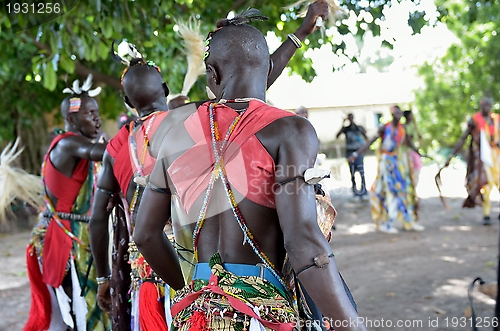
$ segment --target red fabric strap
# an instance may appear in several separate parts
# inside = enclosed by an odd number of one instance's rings
[[[297,115],[268,105],[260,101],[252,100],[236,126],[227,143],[227,147],[223,154],[228,179],[233,189],[254,203],[270,208],[275,208],[274,194],[273,190],[275,165],[274,161],[265,148],[255,135],[259,131],[271,123],[281,118]],[[199,107],[197,112],[191,115],[183,124],[193,140],[195,144],[176,159],[169,167],[168,172],[175,186],[183,208],[189,212],[194,203],[206,190],[213,170],[214,160],[211,143],[209,103],[205,103]],[[225,105],[215,105],[214,110],[220,132],[224,135],[239,113]]]
[[[114,160],[113,168],[113,172],[119,184],[121,190],[126,196],[128,188],[133,176],[133,171],[132,169],[128,142],[129,136],[129,132],[127,126],[123,126],[120,130],[109,142],[106,148],[107,152]]]

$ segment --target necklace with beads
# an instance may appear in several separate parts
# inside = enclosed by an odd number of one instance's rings
[[[198,260],[198,247],[199,236],[206,219],[206,214],[213,189],[216,180],[220,178],[231,207],[234,216],[244,235],[244,239],[243,244],[248,243],[257,256],[260,258],[264,265],[274,276],[287,291],[289,295],[294,301],[296,300],[290,287],[274,264],[262,250],[247,225],[244,219],[233,193],[229,182],[227,176],[223,154],[227,148],[227,143],[231,135],[245,112],[245,109],[232,121],[222,141],[217,118],[215,107],[218,103],[211,103],[209,106],[209,114],[212,150],[215,160],[210,178],[196,225],[193,234],[193,243],[195,259]],[[238,102],[234,100],[223,100],[223,103],[230,102]],[[239,101],[245,102],[250,100]]]
[[[144,123],[140,124],[143,125],[147,120],[148,122],[144,135],[143,140],[142,152],[139,160],[139,157],[134,132],[136,121],[132,121],[130,124],[129,137],[129,148],[131,157],[135,168],[135,172],[134,176],[144,176],[143,167],[147,153],[147,149],[149,144],[149,132],[153,124],[156,116],[161,112],[157,111],[138,119]],[[136,187],[129,207],[129,211],[132,216],[135,209],[140,191],[140,185],[136,183]]]

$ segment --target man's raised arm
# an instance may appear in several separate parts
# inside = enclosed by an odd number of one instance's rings
[[[286,39],[282,44],[271,56],[273,63],[273,67],[271,73],[268,78],[267,87],[269,88],[281,74],[295,52],[301,45],[300,43],[310,34],[319,28],[316,25],[316,20],[320,15],[324,20],[328,15],[329,8],[326,0],[318,0],[309,6],[307,13],[300,27],[292,34],[299,40],[292,41],[293,36]]]

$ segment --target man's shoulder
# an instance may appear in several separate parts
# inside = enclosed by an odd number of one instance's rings
[[[88,139],[74,132],[68,131],[70,132],[64,132],[57,135],[53,140],[51,144],[54,150],[55,148],[59,149],[74,148],[78,146],[82,141],[89,141]]]
[[[317,135],[315,130],[313,126],[309,120],[300,116],[292,115],[285,114],[290,112],[283,111],[286,116],[280,117],[274,120],[266,127],[270,130],[275,134],[281,134],[285,140],[296,139],[297,135],[301,135],[301,139],[308,137],[314,137],[314,139],[317,139]]]
[[[116,154],[121,147],[122,146],[128,142],[129,130],[128,126],[123,126],[118,132],[116,135],[111,138],[106,147],[106,151],[111,154],[113,158],[117,155]]]

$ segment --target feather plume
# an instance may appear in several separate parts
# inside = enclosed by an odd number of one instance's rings
[[[112,59],[117,62],[121,62],[121,63],[126,65],[129,66],[130,62],[124,58],[119,55],[119,54],[115,52],[115,48],[114,47],[115,43],[113,40],[111,47],[111,49],[110,54]]]
[[[245,24],[256,20],[263,21],[267,20],[269,18],[265,16],[257,9],[255,8],[249,8],[240,14],[229,20],[231,24],[238,25]]]
[[[102,89],[100,86],[92,90],[90,90],[89,89],[88,94],[90,97],[94,97],[98,95],[99,95]]]
[[[187,96],[187,95],[199,76],[205,73],[205,67],[203,59],[204,42],[204,38],[200,31],[200,21],[197,21],[193,16],[187,21],[178,21],[176,22],[179,28],[177,33],[183,39],[182,44],[184,47],[183,52],[186,56],[187,62],[187,71],[185,76],[181,94]]]
[[[81,88],[83,92],[89,91],[92,86],[93,81],[92,80],[93,77],[92,74],[89,74],[87,78],[84,82]]]
[[[132,59],[137,58],[142,58],[142,57],[141,53],[137,50],[136,46],[130,43],[128,43],[128,54]]]
[[[23,201],[38,209],[44,208],[43,192],[43,188],[40,177],[28,173],[22,169],[11,166],[14,161],[22,152],[24,148],[18,148],[20,140],[18,137],[14,143],[10,142],[5,148],[0,155],[0,187],[2,187],[2,192],[0,195],[0,222],[5,225],[8,215],[13,215],[12,204],[15,200]]]
[[[80,88],[79,84],[79,80],[78,79],[73,82],[72,87],[67,87],[61,92],[72,94],[78,96],[86,92],[90,97],[94,97],[101,93],[102,88],[98,87],[92,90],[89,89],[92,87],[93,82],[92,78],[94,77],[90,73]]]
[[[79,85],[79,81],[78,79],[74,81],[72,85],[72,90],[73,90],[75,94],[81,94],[82,92],[82,91]]]
[[[268,17],[262,15],[262,13],[257,9],[253,8],[249,8],[242,13],[236,15],[230,19],[222,19],[216,22],[217,29],[218,28],[230,25],[240,25],[249,23],[253,21],[258,20],[263,21],[268,19]]]
[[[329,20],[332,25],[338,20],[346,16],[346,12],[336,3],[336,0],[327,0],[329,8],[329,14],[327,20]],[[305,17],[309,6],[311,4],[316,1],[306,0],[299,0],[289,5],[284,7],[284,9],[289,9],[291,8],[303,6],[301,10],[298,15],[298,17]]]

